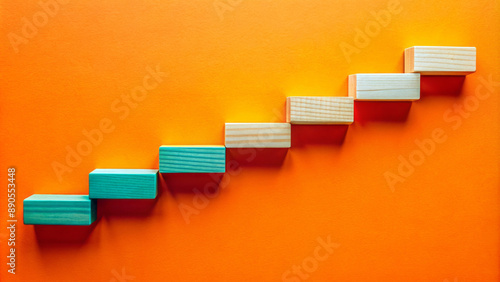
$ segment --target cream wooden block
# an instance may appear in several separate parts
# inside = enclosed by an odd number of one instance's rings
[[[317,97],[296,96],[292,97],[287,97],[286,108],[286,121],[295,124],[351,124],[354,120],[354,99],[349,97]]]
[[[382,73],[380,74],[359,74],[349,75],[348,90],[348,96],[356,99],[356,100],[379,101],[391,101],[414,100],[418,100],[420,97],[420,73],[408,73],[404,74],[396,73]]]
[[[291,148],[291,127],[289,123],[225,123],[225,146],[228,148]]]
[[[405,49],[404,55],[404,63],[405,73],[420,73],[423,75],[466,75],[476,71],[476,47],[455,47],[433,46],[415,46]]]
[[[89,173],[89,199],[152,199],[156,198],[157,194],[158,170],[156,169],[96,169]]]

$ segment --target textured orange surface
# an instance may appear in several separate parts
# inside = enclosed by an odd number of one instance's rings
[[[252,1],[62,1],[46,13],[36,0],[1,2],[0,74],[1,178],[2,185],[0,219],[0,281],[271,281],[499,281],[499,97],[500,86],[498,1],[308,1],[304,0]],[[16,232],[16,275],[7,273],[7,167],[17,167],[17,219],[22,220],[22,200],[34,193],[88,193],[88,173],[95,168],[158,168],[158,149],[161,144],[223,144],[224,122],[284,122],[285,98],[292,95],[347,96],[347,76],[354,73],[403,72],[403,49],[415,45],[477,46],[477,73],[464,77],[422,77],[421,100],[411,103],[355,103],[355,123],[350,126],[293,126],[291,150],[228,151],[230,167],[225,175],[165,176],[157,201],[102,201],[98,204],[100,220],[90,227],[25,226],[18,221]]]

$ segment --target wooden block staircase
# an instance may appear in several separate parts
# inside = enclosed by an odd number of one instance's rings
[[[420,99],[420,75],[466,75],[476,71],[476,47],[413,46],[404,51],[404,73],[354,74],[348,76],[348,97],[316,97],[312,96],[288,97],[286,101],[286,123],[225,123],[225,146],[219,145],[164,145],[159,148],[159,169],[96,169],[89,174],[89,195],[70,195],[34,194],[24,200],[24,223],[38,225],[91,225],[96,219],[96,199],[153,199],[157,196],[158,182],[158,173],[224,173],[226,166],[226,148],[291,148],[291,124],[323,124],[330,125],[354,123],[354,101],[414,101]]]

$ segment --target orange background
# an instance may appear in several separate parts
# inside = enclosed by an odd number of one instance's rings
[[[403,72],[403,49],[414,45],[477,46],[477,73],[465,77],[423,77],[421,99],[413,103],[356,103],[355,124],[348,126],[292,126],[292,148],[285,152],[278,150],[258,151],[254,160],[246,161],[253,151],[228,153],[228,159],[240,163],[223,177],[218,194],[186,221],[179,207],[195,207],[194,200],[201,198],[192,188],[202,189],[209,177],[201,174],[190,178],[180,175],[164,176],[157,201],[99,201],[100,220],[91,227],[24,226],[21,221],[17,224],[17,275],[6,273],[7,228],[0,228],[0,281],[118,281],[123,273],[137,281],[281,281],[284,273],[312,257],[320,237],[340,245],[309,274],[310,281],[499,281],[499,118],[498,111],[500,31],[498,1],[400,1],[401,13],[391,15],[390,25],[384,27],[347,60],[339,45],[343,42],[355,46],[356,28],[363,30],[379,11],[387,8],[389,1],[116,1],[73,1],[60,5],[60,10],[15,52],[8,34],[22,35],[23,16],[32,21],[33,15],[42,10],[37,1],[1,1],[0,79],[1,178],[7,191],[7,166],[17,167],[18,220],[22,219],[22,200],[34,193],[88,194],[88,173],[95,168],[158,168],[158,147],[163,144],[223,144],[224,122],[283,122],[286,96],[347,96],[347,76],[354,73]],[[59,181],[52,165],[55,161],[65,165],[66,145],[74,149],[85,137],[81,131],[96,129],[103,118],[110,118],[115,129]],[[387,171],[397,173],[400,155],[407,159],[418,148],[414,141],[430,138],[434,129],[442,128],[447,138],[402,182],[390,188],[384,176]],[[142,84],[149,65],[169,74],[123,119],[111,109],[114,101]],[[457,114],[448,112],[467,101],[480,101],[457,124]],[[1,225],[6,225],[6,191],[2,193]],[[497,85],[488,88],[480,81],[490,77]],[[473,100],[476,90],[490,97],[483,100]],[[231,9],[218,14],[214,5]]]

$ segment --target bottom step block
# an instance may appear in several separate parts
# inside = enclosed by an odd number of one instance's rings
[[[96,201],[90,199],[88,195],[65,195],[43,194],[34,194],[24,200],[24,224],[45,225],[90,225],[96,220]]]

